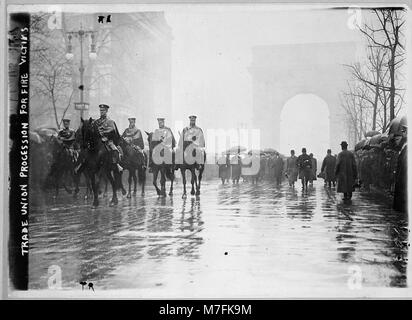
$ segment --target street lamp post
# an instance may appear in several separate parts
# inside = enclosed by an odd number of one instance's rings
[[[80,76],[80,83],[79,87],[80,93],[80,103],[78,104],[80,109],[80,115],[83,119],[86,104],[84,100],[84,72],[85,70],[83,58],[83,45],[84,37],[90,35],[91,39],[91,47],[89,55],[91,59],[94,59],[96,56],[95,31],[89,30],[83,30],[81,25],[78,31],[65,32],[68,36],[68,45],[66,57],[68,59],[72,59],[74,55],[73,56],[72,49],[72,45],[71,41],[73,36],[77,37],[79,39],[80,49],[80,64],[79,68]]]

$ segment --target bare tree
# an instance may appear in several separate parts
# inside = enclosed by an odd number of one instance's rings
[[[73,74],[72,69],[65,56],[66,50],[63,34],[60,30],[50,30],[47,25],[47,21],[50,16],[49,14],[41,13],[32,15],[31,44],[31,92],[32,98],[36,98],[41,104],[34,115],[41,115],[50,112],[48,106],[52,108],[52,112],[55,124],[58,129],[60,128],[62,121],[71,103],[74,92],[72,81]]]
[[[364,26],[359,28],[359,29],[366,37],[371,44],[379,50],[384,50],[387,54],[387,65],[389,73],[389,82],[388,86],[384,85],[378,85],[383,90],[389,90],[389,120],[392,120],[396,114],[396,96],[399,90],[403,90],[397,84],[397,78],[396,71],[403,65],[404,59],[404,44],[401,42],[404,40],[403,27],[405,23],[404,14],[404,9],[384,8],[373,9],[375,21],[370,23],[365,23]]]
[[[341,104],[345,111],[347,115],[347,119],[350,130],[353,134],[354,138],[354,141],[358,141],[362,139],[365,133],[369,130],[371,114],[371,106],[366,105],[365,101],[371,99],[367,96],[368,94],[368,90],[361,82],[355,81],[349,82],[348,80],[347,87],[347,91],[342,93],[341,98]]]

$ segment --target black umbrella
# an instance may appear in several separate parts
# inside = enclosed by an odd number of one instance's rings
[[[233,147],[232,147],[228,149],[223,153],[228,154],[235,154],[239,153],[244,152],[247,150],[245,147],[241,146],[235,146]]]
[[[265,153],[272,154],[279,153],[278,151],[272,148],[266,148],[262,151]]]

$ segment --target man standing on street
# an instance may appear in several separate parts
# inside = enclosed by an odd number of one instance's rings
[[[274,165],[274,175],[276,183],[276,186],[280,186],[282,181],[282,177],[284,166],[284,162],[282,158],[280,157],[279,153],[276,152],[275,154]]]
[[[327,149],[327,154],[322,163],[321,172],[323,172],[326,185],[330,188],[332,187],[332,183],[335,179],[335,173],[336,159],[331,153],[331,149]]]
[[[306,148],[302,148],[302,153],[297,159],[296,163],[299,170],[299,178],[301,179],[302,183],[302,190],[307,190],[308,186],[308,182],[311,177],[312,171],[312,161],[310,157],[307,153]]]
[[[295,151],[293,150],[291,150],[291,155],[288,159],[287,157],[287,167],[286,172],[289,183],[289,186],[294,187],[295,182],[297,181],[298,172],[297,163],[296,165],[297,158],[295,155]]]
[[[353,153],[347,150],[348,145],[346,141],[341,142],[342,151],[338,154],[336,166],[335,170],[335,174],[337,178],[337,192],[344,194],[343,200],[350,200],[352,196],[353,187],[357,178],[357,170],[356,165],[355,158]]]

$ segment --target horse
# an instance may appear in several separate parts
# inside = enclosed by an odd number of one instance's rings
[[[129,172],[128,183],[129,187],[128,189],[127,198],[131,198],[131,185],[133,179],[134,185],[133,197],[136,195],[137,187],[137,180],[142,187],[141,194],[143,197],[145,193],[146,172],[147,160],[146,154],[142,151],[137,150],[123,138],[121,136],[119,144],[123,151],[123,157],[121,162],[121,166]],[[135,175],[137,170],[137,176]]]
[[[84,151],[84,159],[81,165],[82,169],[86,171],[87,176],[89,177],[93,193],[93,207],[96,208],[99,203],[98,199],[99,191],[99,179],[100,175],[104,175],[107,178],[111,185],[113,193],[112,198],[110,202],[110,206],[118,204],[117,190],[121,185],[121,175],[117,166],[112,160],[112,155],[110,151],[108,151],[102,140],[102,138],[99,133],[94,119],[91,118],[87,120],[81,119],[81,125],[80,129]]]
[[[171,163],[164,163],[158,164],[154,161],[153,156],[153,151],[156,146],[161,142],[152,140],[153,132],[149,132],[145,131],[148,137],[147,137],[149,145],[149,157],[152,161],[153,183],[154,186],[158,195],[166,197],[166,179],[169,179],[171,182],[169,196],[173,196],[173,185],[175,177],[174,173],[175,169],[173,150],[164,149],[163,151],[170,152],[172,155],[172,159]],[[161,176],[160,181],[161,189],[158,188],[157,183],[157,179],[160,171]]]
[[[201,183],[203,172],[205,168],[206,157],[206,153],[201,149],[195,145],[193,141],[185,141],[181,135],[180,138],[178,151],[178,155],[182,156],[176,169],[180,169],[182,177],[183,187],[183,193],[182,198],[186,198],[186,175],[185,173],[188,169],[191,173],[191,195],[199,196],[200,194]],[[190,154],[192,158],[192,161],[186,161]]]
[[[52,161],[51,168],[45,183],[45,188],[50,184],[54,187],[55,191],[53,198],[57,198],[59,191],[60,182],[66,191],[70,194],[72,193],[71,188],[67,187],[65,182],[66,178],[71,178],[73,182],[75,182],[74,171],[76,160],[77,155],[71,152],[59,141],[57,137],[51,136],[48,142],[51,149]]]

